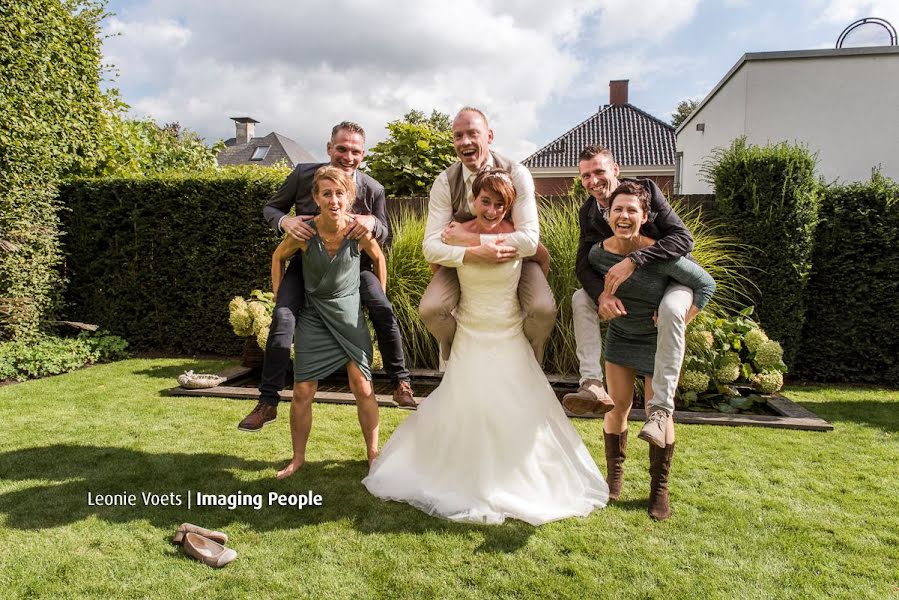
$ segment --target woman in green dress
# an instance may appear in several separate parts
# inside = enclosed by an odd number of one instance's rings
[[[616,295],[625,307],[625,314],[610,321],[603,349],[608,390],[616,406],[604,416],[604,432],[618,435],[627,430],[627,420],[633,398],[635,376],[643,376],[647,407],[652,396],[652,384],[657,338],[654,317],[667,287],[673,280],[693,290],[693,304],[685,317],[688,323],[705,307],[715,290],[715,281],[693,260],[682,257],[674,260],[652,262],[640,267],[617,288]],[[603,274],[631,253],[654,244],[656,240],[641,234],[641,226],[647,221],[650,210],[649,194],[643,186],[625,181],[617,187],[610,197],[607,218],[614,236],[594,245],[588,258],[592,267]],[[675,441],[673,421],[667,418],[664,448],[650,443],[650,470],[651,478],[649,515],[658,521],[670,517],[668,479]],[[624,452],[620,452],[614,468],[607,475],[609,488],[620,489],[623,478]]]
[[[311,220],[311,227],[317,231],[307,242],[287,236],[275,251],[272,261],[273,288],[276,296],[289,258],[298,251],[302,252],[305,293],[304,305],[297,318],[294,341],[295,351],[295,375],[290,420],[293,457],[289,464],[277,473],[278,480],[288,477],[303,465],[312,421],[312,402],[320,379],[343,367],[347,370],[350,388],[356,400],[358,417],[361,426],[370,464],[378,454],[378,406],[371,385],[372,344],[361,306],[359,291],[359,270],[360,250],[371,257],[374,272],[386,292],[386,262],[378,243],[370,233],[356,241],[345,236],[354,218],[346,212],[355,197],[355,186],[352,177],[338,168],[327,166],[317,170],[313,182],[313,196],[321,212]]]

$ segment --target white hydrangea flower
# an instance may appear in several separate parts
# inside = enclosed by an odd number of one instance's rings
[[[240,297],[234,297],[229,304],[229,321],[235,334],[242,337],[248,336],[253,334],[253,318],[248,309],[248,305],[244,299]]]
[[[763,330],[759,329],[752,329],[744,335],[744,341],[745,345],[750,352],[756,352],[762,344],[770,340]]]
[[[768,340],[761,344],[756,351],[753,361],[760,371],[765,371],[780,370],[780,365],[782,365],[783,355],[783,350],[779,342]]]
[[[708,388],[710,380],[709,375],[701,371],[689,370],[685,370],[681,375],[678,387],[685,392],[703,392]]]
[[[726,384],[734,382],[740,377],[741,371],[741,365],[738,352],[727,352],[715,372],[715,377],[718,382]]]
[[[779,390],[783,387],[783,374],[779,371],[767,371],[755,374],[751,376],[750,381],[752,388],[762,393],[771,394]]]

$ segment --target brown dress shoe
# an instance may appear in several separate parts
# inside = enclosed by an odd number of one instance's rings
[[[263,400],[260,400],[250,414],[239,423],[238,429],[242,431],[252,432],[259,431],[263,426],[276,420],[277,416],[277,405],[273,405]]]
[[[236,559],[237,555],[236,551],[209,539],[194,533],[189,532],[184,535],[183,547],[186,554],[213,568],[218,568],[222,567]]]
[[[604,439],[607,474],[606,478],[609,489],[609,502],[616,501],[619,499],[623,483],[623,465],[626,457],[628,430],[620,434],[611,434],[604,431]]]
[[[413,391],[410,382],[407,380],[401,380],[393,392],[393,400],[401,407],[414,408],[418,405],[414,398]]]
[[[175,535],[172,539],[172,543],[176,545],[183,545],[184,538],[187,533],[194,533],[223,545],[228,543],[228,537],[226,533],[211,530],[188,523],[183,523],[176,531]]]
[[[580,386],[577,392],[567,394],[563,397],[562,404],[568,411],[576,415],[582,415],[590,413],[603,414],[610,411],[614,408],[614,402],[604,389],[601,381],[593,379],[587,379]]]
[[[671,463],[674,451],[674,442],[663,448],[650,444],[649,449],[651,483],[649,501],[648,513],[651,518],[659,521],[668,519],[671,514],[669,499],[668,482]]]

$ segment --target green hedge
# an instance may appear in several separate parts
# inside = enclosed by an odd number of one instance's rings
[[[899,185],[877,174],[871,182],[829,187],[823,191],[813,264],[813,273],[807,290],[809,302],[798,369],[801,376],[820,381],[871,382],[899,385],[899,337],[895,334],[899,320]]]
[[[707,178],[714,184],[717,208],[730,233],[739,241],[753,248],[749,263],[756,269],[750,274],[756,286],[752,296],[760,323],[772,338],[783,343],[786,364],[792,365],[800,345],[805,312],[804,295],[811,269],[813,242],[818,210],[817,183],[814,172],[816,159],[805,147],[784,144],[762,147],[747,144],[745,138],[738,138],[726,149],[718,151],[703,168]]]
[[[89,1],[14,0],[0,3],[0,174],[0,339],[29,339],[38,335],[42,322],[52,315],[62,284],[57,269],[60,259],[55,199],[57,177],[90,161],[95,150],[104,100],[99,88],[101,53],[98,27],[104,13],[102,3]]]
[[[96,323],[114,334],[125,337],[135,350],[152,349],[183,352],[239,353],[242,342],[231,332],[228,322],[228,303],[234,295],[245,295],[254,288],[269,289],[270,258],[278,240],[263,219],[260,209],[285,178],[286,170],[247,168],[194,176],[171,175],[140,178],[77,179],[66,182],[60,189],[65,235],[66,273],[69,279],[66,314],[73,320]]]

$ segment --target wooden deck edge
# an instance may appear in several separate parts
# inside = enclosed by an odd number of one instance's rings
[[[675,412],[674,419],[675,423],[726,426],[747,426],[817,431],[833,431],[833,425],[784,397],[778,397],[775,410],[782,413],[782,416],[772,415],[730,414],[681,411]],[[258,400],[258,391],[254,388],[223,386],[204,389],[186,389],[178,387],[165,390],[166,394],[176,396],[213,397],[253,400]],[[328,392],[318,391],[314,401],[321,403],[350,405],[355,403],[353,395],[348,392]],[[391,395],[376,395],[379,406],[401,408],[393,400]],[[645,414],[642,408],[633,408],[627,418],[631,421],[645,421]],[[601,418],[601,415],[575,415],[566,411],[569,417],[590,419]],[[291,401],[291,391],[280,391],[281,401]],[[417,396],[418,401],[425,399]]]

